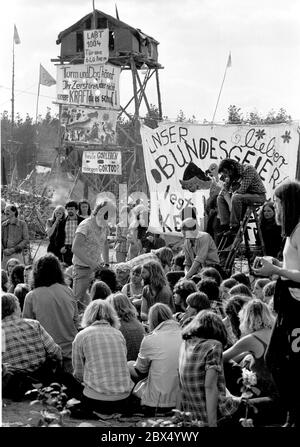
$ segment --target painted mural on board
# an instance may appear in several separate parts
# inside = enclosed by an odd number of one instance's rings
[[[181,213],[184,208],[196,206],[199,216],[203,215],[204,201],[209,195],[210,183],[203,182],[203,188],[194,192],[190,192],[182,187],[182,181],[185,169],[190,162],[198,166],[204,173],[213,165],[216,173],[219,162],[223,159],[228,157],[236,160],[243,164],[250,164],[255,167],[263,181],[267,192],[267,198],[272,198],[274,190],[278,185],[286,180],[295,178],[298,155],[300,151],[299,140],[299,123],[258,126],[214,125],[201,125],[185,123],[177,123],[163,122],[154,130],[142,124],[141,131],[147,178],[151,201],[150,228],[171,233],[179,231],[181,220]]]
[[[118,112],[114,110],[106,110],[83,107],[75,107],[64,105],[63,104],[61,112],[61,123],[63,130],[63,142],[78,143],[109,144],[116,144],[116,125]]]

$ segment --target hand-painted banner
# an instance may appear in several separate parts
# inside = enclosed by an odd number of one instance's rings
[[[79,105],[100,106],[106,108],[120,110],[119,85],[120,67],[114,66],[110,64],[100,65],[87,65],[79,64],[77,65],[59,65],[57,68],[57,102],[62,104]]]
[[[82,107],[75,107],[63,105],[61,113],[61,123],[64,130],[62,138],[64,142],[77,142],[95,144],[116,144],[116,125],[118,112],[114,110],[105,110]]]
[[[84,53],[85,55],[84,64],[88,64],[92,65],[99,64],[103,64],[107,62],[109,57],[109,29],[107,28],[105,29],[96,29],[84,31]]]
[[[200,190],[193,193],[183,189],[180,182],[183,178],[184,171],[189,162],[193,162],[204,172],[213,164],[218,165],[222,159],[229,157],[238,161],[243,164],[251,164],[256,168],[265,185],[267,193],[267,198],[272,198],[274,189],[281,183],[288,179],[295,179],[297,161],[300,151],[298,123],[287,124],[254,126],[219,125],[198,125],[186,123],[177,123],[163,122],[154,130],[142,124],[141,131],[147,179],[150,193],[151,207],[149,229],[167,232],[178,231],[180,227],[182,210],[187,207],[195,206],[199,216],[203,215],[203,207],[204,199],[208,197],[209,191],[205,190]]]
[[[118,175],[122,175],[121,151],[84,151],[82,161],[82,172],[85,173],[101,174]]]

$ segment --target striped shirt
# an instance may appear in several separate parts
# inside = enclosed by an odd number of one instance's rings
[[[127,363],[127,352],[125,339],[122,334],[118,329],[114,328],[105,320],[95,322],[77,334],[73,343],[72,360],[74,371],[74,376],[85,383],[84,393],[87,397],[95,399],[111,401],[120,400],[128,397],[134,385],[130,377],[130,373]]]
[[[2,362],[7,363],[16,369],[20,369],[28,372],[32,372],[38,369],[45,361],[47,357],[60,360],[62,356],[60,347],[56,344],[52,338],[41,325],[38,321],[29,319],[18,318],[15,314],[2,319]]]

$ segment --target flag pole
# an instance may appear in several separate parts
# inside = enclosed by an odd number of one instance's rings
[[[219,102],[220,98],[224,83],[226,76],[227,70],[231,65],[231,53],[230,51],[229,55],[225,70],[221,86],[218,97],[216,105],[213,116],[211,124],[213,127],[215,117]]]
[[[96,19],[95,4],[95,0],[92,0],[93,10],[93,24],[92,29],[96,29]]]
[[[10,159],[10,169],[11,175],[10,188],[11,186],[13,175],[13,147],[14,127],[14,100],[15,102],[14,95],[14,87],[15,67],[15,34],[13,34],[13,53],[12,74],[12,87],[11,108],[11,138]]]
[[[38,90],[37,96],[36,111],[36,123],[37,125],[38,113],[39,97],[40,93],[40,88],[41,72],[41,64],[40,67],[39,75]]]

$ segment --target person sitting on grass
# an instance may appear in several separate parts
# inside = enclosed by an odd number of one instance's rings
[[[141,342],[145,334],[145,330],[143,325],[138,320],[137,315],[137,311],[135,307],[128,298],[123,293],[118,292],[110,295],[107,300],[114,308],[120,320],[120,330],[125,338],[127,349],[127,360],[135,360],[137,357],[140,348]]]
[[[187,325],[187,324],[191,322],[194,317],[202,310],[211,309],[210,301],[205,293],[196,291],[197,292],[192,293],[187,297],[186,302],[187,306],[186,310],[181,319],[179,322],[182,328],[183,327]]]
[[[250,290],[251,288],[251,284],[250,279],[248,274],[248,277],[245,273],[239,272],[237,272],[233,274],[232,273],[231,278],[236,280],[237,282],[246,285]]]
[[[264,286],[268,284],[270,281],[270,279],[268,278],[260,278],[256,280],[253,289],[253,295],[257,298],[263,300],[263,290]]]
[[[225,351],[223,355],[224,362],[234,361],[240,363],[246,354],[252,354],[247,367],[256,374],[257,383],[256,386],[259,391],[259,398],[267,397],[269,399],[255,399],[256,403],[261,407],[257,414],[252,414],[257,425],[264,425],[275,421],[279,418],[284,422],[284,416],[280,410],[278,393],[270,371],[267,367],[264,357],[271,335],[275,319],[272,315],[267,305],[259,299],[255,298],[244,305],[239,314],[240,318],[240,329],[243,336],[233,346]]]
[[[130,276],[130,282],[124,285],[122,289],[122,293],[125,294],[136,308],[138,312],[139,315],[140,313],[141,306],[142,300],[143,284],[142,275],[141,277],[142,268],[140,265],[136,265],[131,269]]]
[[[223,307],[223,303],[220,299],[220,297],[219,288],[217,284],[213,279],[209,278],[203,278],[197,285],[197,287],[198,291],[203,292],[207,295],[210,301],[210,304],[211,310],[217,314],[222,318],[225,316]]]
[[[112,292],[108,285],[104,282],[104,281],[96,280],[93,284],[91,288],[90,297],[91,297],[91,301],[93,301],[97,299],[106,299]]]
[[[149,324],[150,334],[146,335],[142,341],[139,353],[135,362],[128,362],[133,380],[139,381],[134,390],[134,394],[141,399],[141,403],[143,411],[147,416],[154,416],[156,412],[167,413],[176,407],[179,394],[178,367],[178,359],[181,342],[181,332],[179,324],[173,319],[171,309],[166,305],[161,303],[157,303],[150,308],[149,315]],[[145,375],[147,376],[141,381],[138,380]]]
[[[134,384],[131,379],[127,362],[127,350],[125,340],[120,330],[120,324],[118,316],[112,306],[105,300],[98,299],[91,302],[85,310],[82,320],[82,329],[76,336],[73,343],[72,356],[72,361],[74,372],[74,377],[78,380],[83,383],[84,387],[79,408],[74,408],[72,415],[79,417],[86,416],[91,417],[94,411],[105,414],[120,413],[125,413],[129,411],[131,405],[130,394]]]
[[[142,277],[144,281],[144,286],[142,294],[141,313],[141,318],[144,322],[148,320],[148,313],[151,306],[158,302],[163,303],[169,306],[173,312],[175,310],[175,306],[174,304],[172,292],[169,286],[163,269],[160,263],[154,261],[150,261],[144,265],[142,269]]]
[[[3,344],[2,361],[5,367],[2,373],[2,397],[10,397],[17,400],[22,398],[25,392],[32,388],[33,383],[41,382],[46,385],[55,380],[55,371],[61,365],[62,359],[62,355],[61,348],[57,345],[49,334],[37,320],[21,318],[21,311],[19,301],[17,297],[10,293],[4,293],[1,298],[2,304],[2,340]]]
[[[197,291],[197,289],[195,283],[191,280],[180,279],[175,285],[173,292],[174,299],[176,311],[177,311],[174,315],[175,320],[179,322],[183,316],[186,310],[187,306],[186,300],[188,296],[192,293]]]
[[[180,351],[179,358],[179,377],[181,389],[181,409],[186,412],[191,412],[192,418],[202,422],[204,426],[215,427],[218,425],[218,417],[230,416],[237,410],[241,399],[229,395],[226,389],[222,358],[223,352],[223,348],[227,343],[227,337],[226,330],[220,317],[210,310],[201,310],[194,318],[182,331],[182,336],[183,340]]]
[[[236,285],[238,285],[239,284],[237,280],[232,278],[228,278],[228,279],[223,280],[220,285],[219,290],[220,294],[220,298],[222,302],[225,302],[230,295],[229,294],[230,289]]]

